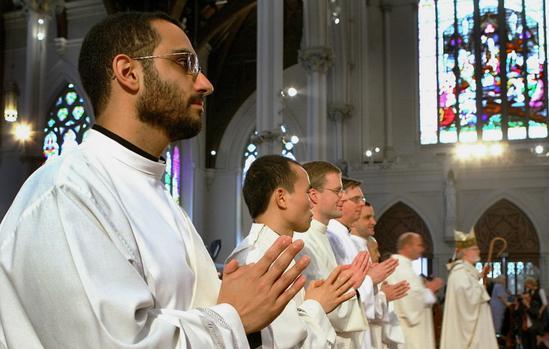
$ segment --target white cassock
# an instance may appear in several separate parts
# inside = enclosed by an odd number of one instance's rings
[[[267,327],[261,331],[262,348],[282,349],[287,348],[334,348],[336,334],[328,318],[321,305],[315,300],[304,300],[305,291],[302,289],[287,305],[279,316]],[[236,259],[241,264],[248,264],[257,262],[277,239],[279,235],[264,224],[252,224],[251,230],[247,237],[236,247],[227,260]],[[292,262],[289,268],[296,263]]]
[[[459,260],[452,265],[449,276],[445,300],[441,340],[441,349],[498,349],[489,301],[490,298],[485,288],[480,282],[480,274],[474,266],[461,260]]]
[[[359,252],[351,237],[350,231],[345,225],[334,219],[329,221],[327,231],[327,235],[338,264],[343,265],[351,264]],[[376,289],[370,276],[366,276],[362,284],[357,290],[368,322],[370,322],[376,318],[375,303],[376,305],[375,293]],[[365,334],[361,348],[372,348],[371,341],[371,335],[369,331]]]
[[[399,254],[391,256],[400,262],[395,271],[391,274],[387,280],[390,284],[394,284],[404,280],[408,281],[410,288],[406,296],[394,302],[395,311],[399,318],[401,328],[404,334],[405,341],[404,348],[409,349],[435,349],[435,343],[432,310],[432,306],[436,301],[436,297],[429,289],[425,287],[422,279],[414,272],[411,260]]]
[[[239,316],[233,307],[227,304],[216,305],[220,284],[215,267],[191,221],[164,189],[161,179],[166,164],[146,159],[98,131],[92,130],[83,144],[59,158],[50,160],[26,181],[0,225],[0,321],[8,348],[133,348],[247,348],[248,344]]]
[[[294,240],[299,239],[304,240],[304,247],[299,256],[306,255],[310,257],[310,263],[303,273],[307,278],[307,284],[314,280],[323,279],[327,279],[330,273],[338,266],[326,234],[327,226],[318,221],[313,219],[310,227],[308,231],[304,233],[294,233]],[[368,323],[361,304],[356,296],[338,306],[338,307],[327,315],[337,334],[336,343],[336,348],[359,348],[364,336],[363,332],[368,330]]]
[[[375,294],[375,317],[369,321],[371,332],[371,338],[372,348],[376,349],[389,348],[397,348],[399,344],[404,344],[404,336],[399,324],[398,317],[394,311],[393,303],[387,301],[386,296],[380,289],[378,284]],[[368,251],[367,240],[359,236],[351,234],[351,238],[358,251]]]

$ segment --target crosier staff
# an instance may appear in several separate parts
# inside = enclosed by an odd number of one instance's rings
[[[490,241],[487,261],[485,264],[482,277],[484,286],[487,287],[488,283],[487,276],[491,268],[491,264],[494,250],[494,247],[497,241],[501,241],[502,243],[501,247],[496,256],[498,259],[507,248],[507,242],[504,238],[500,237],[495,237]]]

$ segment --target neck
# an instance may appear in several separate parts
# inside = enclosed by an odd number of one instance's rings
[[[313,209],[312,211],[313,213],[313,218],[323,224],[327,226],[329,222],[330,218],[325,216]]]
[[[263,224],[267,226],[276,233],[281,236],[288,236],[293,237],[293,231],[287,223],[282,220],[280,216],[274,217],[266,213],[265,214],[258,216],[254,221],[259,224]]]
[[[108,109],[97,118],[96,123],[102,127],[121,137],[132,144],[155,157],[159,157],[169,144],[171,142],[164,131],[153,127],[139,120],[136,114],[127,110],[113,111]]]
[[[348,229],[350,229],[350,228],[352,224],[351,224],[344,219],[343,220],[343,216],[342,218],[339,218],[335,220],[342,224]]]

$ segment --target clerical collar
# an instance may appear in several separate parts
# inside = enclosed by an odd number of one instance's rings
[[[91,128],[99,132],[120,144],[126,148],[152,161],[159,162],[160,158],[154,156],[131,143],[118,135],[99,125],[95,124]]]

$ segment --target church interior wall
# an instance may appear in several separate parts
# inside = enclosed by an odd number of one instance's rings
[[[459,163],[453,159],[451,145],[419,146],[416,9],[410,2],[393,0],[384,3],[393,6],[383,11],[378,1],[371,1],[364,10],[354,1],[351,6],[366,11],[366,24],[353,17],[353,33],[348,36],[351,48],[348,57],[349,91],[341,97],[353,106],[351,117],[343,122],[344,129],[343,153],[350,166],[349,175],[362,180],[367,199],[373,203],[379,217],[396,202],[402,201],[418,212],[427,224],[432,235],[436,260],[435,272],[444,273],[444,264],[453,248],[445,233],[445,181],[449,168],[456,172],[456,228],[467,232],[494,202],[504,197],[514,203],[528,215],[537,230],[540,240],[542,279],[549,280],[549,219],[546,208],[549,204],[549,161],[535,157],[529,152],[513,152],[515,148],[528,149],[531,145],[513,145],[509,156],[494,163]],[[203,133],[195,140],[183,143],[191,150],[184,158],[189,168],[183,170],[184,176],[193,176],[191,180],[182,185],[183,206],[187,209],[206,244],[220,237],[223,241],[221,253],[217,261],[222,262],[240,238],[246,235],[251,221],[241,198],[241,177],[242,153],[255,121],[255,94],[252,94],[236,114],[226,131],[217,155],[218,159],[216,169],[206,169],[204,158],[206,151]],[[64,47],[54,43],[52,34],[48,37],[45,93],[43,99],[47,111],[63,81],[71,80],[81,89],[76,72],[78,53],[83,37],[92,25],[106,15],[101,1],[84,0],[67,3],[68,37]],[[4,215],[31,166],[20,157],[20,146],[13,142],[6,126],[2,131],[0,170],[0,218]],[[6,28],[4,84],[16,81],[24,101],[26,27],[24,14],[20,13],[4,14]],[[303,136],[307,127],[306,73],[299,64],[284,71],[284,87],[294,85],[300,92],[294,99],[285,99],[284,118],[290,129],[302,139],[296,150],[298,160],[305,154],[306,140]],[[389,56],[384,60],[383,15],[389,20]],[[383,151],[369,163],[365,163],[364,150],[379,145]],[[388,83],[390,108],[386,111],[383,102]],[[388,141],[393,146],[392,153],[383,154]],[[390,80],[385,80],[384,69],[388,70]],[[50,33],[55,33],[55,25],[50,25]],[[386,126],[392,131],[386,139]],[[364,26],[367,32],[356,32]],[[354,15],[365,14],[357,10]]]

